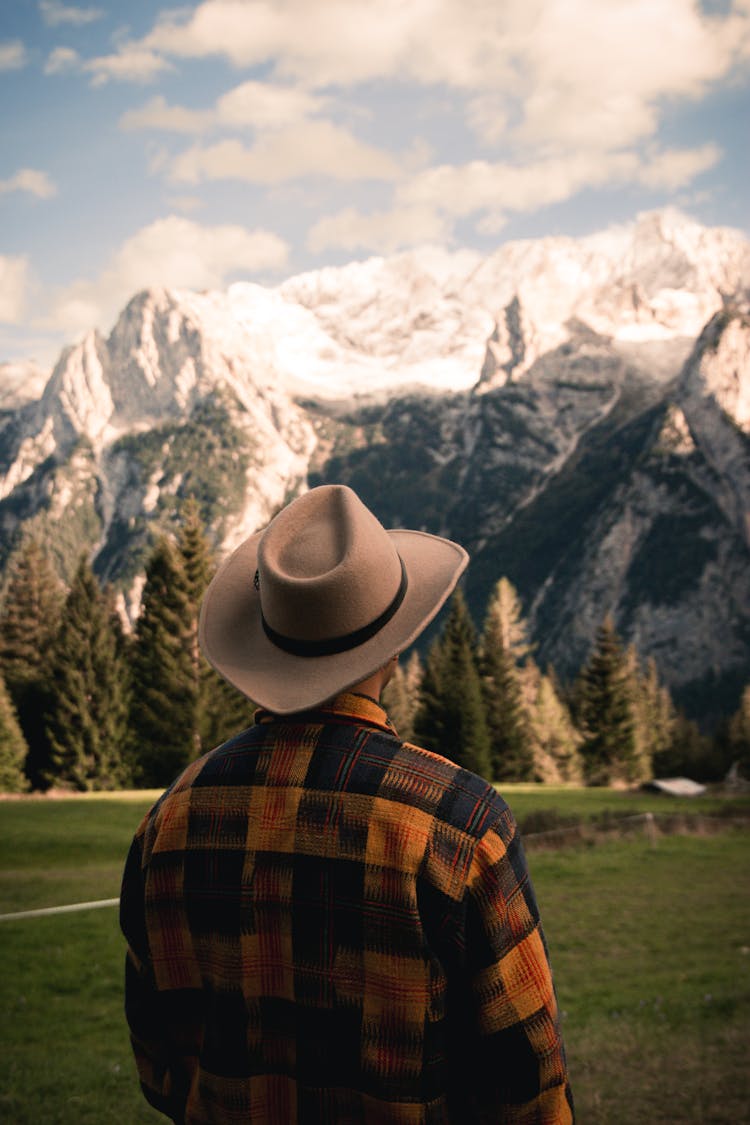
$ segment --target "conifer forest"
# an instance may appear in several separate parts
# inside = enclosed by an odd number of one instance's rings
[[[112,589],[100,584],[84,554],[67,589],[63,588],[40,542],[30,538],[15,552],[0,604],[0,792],[61,789],[76,791],[165,787],[193,760],[252,722],[254,705],[215,673],[199,654],[198,610],[215,565],[197,502],[185,503],[176,534],[157,539],[148,557],[139,615],[131,632],[124,629]],[[439,631],[425,652],[405,652],[384,694],[383,702],[399,736],[442,754],[494,782],[527,782],[633,786],[655,777],[687,776],[705,782],[722,780],[731,768],[750,776],[750,684],[744,689],[738,711],[709,733],[677,709],[652,660],[644,664],[632,646],[624,646],[610,617],[601,621],[591,652],[573,682],[561,682],[553,667],[538,667],[530,644],[520,599],[511,582],[502,577],[493,589],[482,623],[473,622],[460,589],[453,595]]]

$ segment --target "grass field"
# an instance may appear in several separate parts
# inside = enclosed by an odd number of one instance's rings
[[[663,835],[654,843],[643,835],[540,851],[529,838],[529,859],[551,950],[580,1125],[739,1125],[750,1120],[750,1087],[747,1064],[750,1023],[750,835],[747,828],[729,828],[712,835]],[[0,1079],[0,1119],[16,1125],[143,1125],[166,1120],[146,1107],[137,1088],[122,1013],[121,977],[123,950],[114,907],[76,913],[0,922],[3,971],[0,981],[2,1072]],[[32,799],[0,802],[0,913],[115,897],[130,836],[153,797],[139,794],[59,800]],[[508,786],[504,791],[520,821],[544,813],[549,819],[639,812],[719,814],[723,803],[717,797],[688,802],[600,790],[558,790]],[[730,811],[750,815],[747,799]]]

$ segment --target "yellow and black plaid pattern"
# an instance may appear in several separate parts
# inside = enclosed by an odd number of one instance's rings
[[[120,920],[127,942],[126,1010],[142,1086],[149,1102],[177,1123],[390,1123],[503,1122],[556,1125],[573,1121],[571,1103],[549,967],[536,904],[512,814],[490,785],[439,756],[400,742],[379,705],[350,693],[315,713],[283,719],[259,713],[254,726],[190,766],[145,817],[133,841],[123,880]]]

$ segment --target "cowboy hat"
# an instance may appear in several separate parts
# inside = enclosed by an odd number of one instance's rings
[[[199,630],[200,643],[207,660],[226,680],[259,705],[279,715],[312,708],[367,678],[415,640],[448,598],[469,560],[463,547],[441,537],[413,530],[386,530],[353,490],[344,485],[326,485],[310,490],[286,506],[265,529],[249,536],[219,568],[202,601]]]

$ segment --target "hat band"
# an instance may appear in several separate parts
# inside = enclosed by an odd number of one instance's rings
[[[261,610],[262,625],[268,639],[279,648],[293,655],[304,657],[315,657],[332,655],[347,651],[359,646],[375,636],[393,617],[402,603],[408,587],[407,571],[399,555],[401,567],[401,578],[400,585],[394,598],[385,611],[369,624],[346,635],[318,641],[307,641],[288,637],[275,631],[267,622]]]

